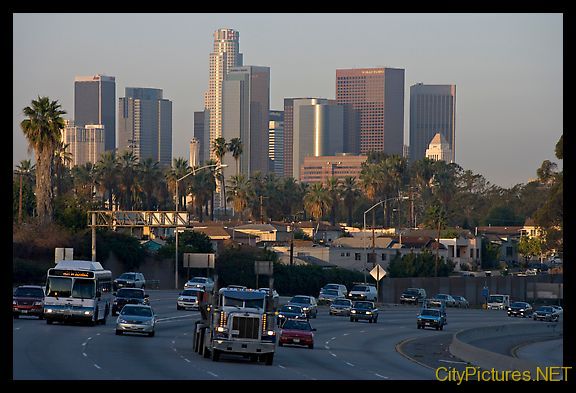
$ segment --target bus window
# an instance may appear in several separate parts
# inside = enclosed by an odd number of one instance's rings
[[[47,291],[46,296],[62,297],[70,297],[72,281],[71,278],[57,277],[49,277],[48,280]]]
[[[80,298],[87,299],[94,298],[95,292],[94,284],[94,280],[76,279],[72,291],[72,298]]]

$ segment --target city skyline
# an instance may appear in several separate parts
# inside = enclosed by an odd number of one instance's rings
[[[40,95],[59,102],[67,113],[64,117],[74,121],[74,76],[103,74],[116,77],[116,97],[129,85],[162,89],[173,103],[173,158],[189,156],[189,142],[194,137],[193,112],[204,110],[204,94],[208,89],[210,55],[214,32],[222,27],[239,31],[244,64],[256,64],[270,68],[270,110],[284,110],[284,97],[317,97],[336,99],[336,69],[389,67],[404,69],[406,73],[404,85],[405,93],[415,83],[456,85],[458,89],[456,108],[456,163],[481,175],[494,184],[507,188],[536,177],[536,170],[546,158],[563,166],[554,156],[554,147],[563,132],[563,69],[562,14],[110,14],[13,14],[13,165],[32,157],[19,125],[24,118],[21,110]],[[405,94],[403,144],[409,144],[409,94]],[[123,28],[131,22],[156,24],[156,29],[134,33]],[[97,34],[82,28],[98,18],[105,20],[107,29]],[[129,45],[133,48],[129,57],[121,49]],[[57,39],[58,45],[49,45],[51,39]]]

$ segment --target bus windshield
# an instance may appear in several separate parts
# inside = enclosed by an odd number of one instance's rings
[[[47,296],[58,297],[70,297],[71,293],[72,279],[64,277],[48,277],[47,293],[46,294]]]
[[[95,284],[94,280],[80,279],[76,278],[74,282],[72,290],[72,298],[80,298],[84,299],[88,298],[94,298],[95,292]]]

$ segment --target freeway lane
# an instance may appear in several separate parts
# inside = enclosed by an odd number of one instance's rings
[[[433,370],[409,359],[396,351],[396,343],[413,338],[428,338],[432,341],[440,334],[453,333],[461,329],[492,324],[528,322],[508,318],[505,312],[477,310],[448,309],[448,323],[443,332],[416,329],[417,308],[413,306],[381,307],[378,323],[372,324],[365,321],[351,322],[347,317],[329,316],[326,306],[319,308],[318,318],[310,320],[315,329],[315,349],[295,347],[278,347],[272,367],[250,362],[243,358],[223,355],[218,363],[205,359],[192,351],[192,334],[194,323],[199,317],[198,311],[177,311],[175,302],[176,291],[149,290],[151,303],[158,316],[156,337],[132,335],[116,336],[114,330],[115,317],[109,317],[106,325],[91,326],[54,324],[49,326],[44,321],[31,318],[21,318],[13,321],[13,376],[15,380],[433,380],[435,376]]]

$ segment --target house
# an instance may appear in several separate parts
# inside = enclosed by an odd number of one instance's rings
[[[325,244],[331,244],[335,240],[339,238],[344,233],[343,229],[339,226],[333,226],[325,222],[321,222],[303,221],[295,225],[303,231],[307,235],[312,239],[321,242]]]
[[[276,234],[278,231],[276,227],[270,224],[247,224],[245,225],[241,225],[229,228],[228,229],[233,231],[232,239],[235,240],[237,234],[243,234],[250,235],[251,238],[258,239],[257,242],[262,241],[273,242],[277,240]]]
[[[498,261],[504,261],[508,264],[512,265],[517,263],[519,258],[518,259],[517,245],[523,229],[523,226],[480,226],[475,229],[476,234],[481,237],[486,241],[499,247]]]

